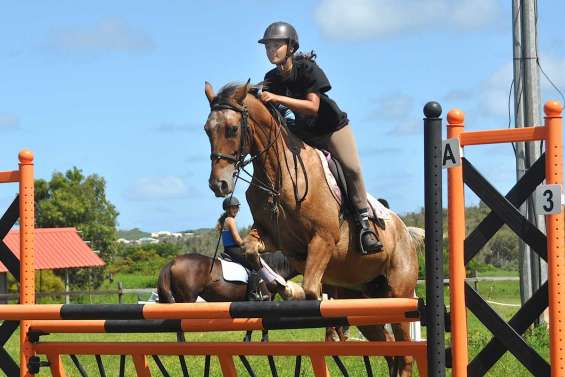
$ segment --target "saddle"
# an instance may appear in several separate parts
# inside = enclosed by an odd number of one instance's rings
[[[351,202],[344,173],[340,163],[337,159],[333,158],[329,152],[324,150],[317,150],[325,172],[326,180],[336,200],[340,205],[340,215],[343,216],[351,215],[354,211],[350,203]],[[387,200],[381,199],[376,199],[367,192],[367,199],[369,207],[369,219],[382,229],[385,230],[386,226],[385,220],[390,219],[390,213]]]
[[[234,260],[226,253],[221,253],[220,258],[218,258],[222,264],[223,277],[225,281],[247,283],[251,270]],[[260,276],[262,281],[268,282],[275,281],[281,285],[284,286],[288,283],[283,277],[276,272],[261,258],[260,261],[262,267]]]
[[[249,276],[250,270],[246,268],[240,264],[234,261],[226,254],[222,253],[219,259],[220,263],[221,262],[223,278],[225,281],[237,283],[242,283],[247,284]]]

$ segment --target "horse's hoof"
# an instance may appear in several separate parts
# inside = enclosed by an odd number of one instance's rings
[[[304,300],[306,296],[304,291],[302,287],[299,285],[291,281],[287,281],[287,285],[284,289],[282,295],[285,300]]]

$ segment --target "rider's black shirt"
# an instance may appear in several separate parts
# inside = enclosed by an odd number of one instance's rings
[[[284,78],[278,69],[274,69],[266,73],[265,78],[266,90],[275,94],[305,100],[308,93],[317,93],[320,97],[320,103],[318,112],[316,116],[304,115],[297,112],[294,114],[296,120],[294,125],[289,124],[289,126],[294,133],[302,137],[315,136],[321,136],[330,134],[346,126],[349,122],[346,113],[340,110],[337,104],[325,94],[331,89],[331,84],[322,69],[313,61],[306,59],[299,59],[293,61],[293,67],[288,77]]]

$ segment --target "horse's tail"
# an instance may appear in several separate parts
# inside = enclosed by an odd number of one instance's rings
[[[422,228],[409,226],[407,229],[409,233],[411,242],[419,254],[423,253],[424,248],[425,238],[425,230]]]
[[[171,267],[174,263],[174,259],[166,264],[161,270],[159,275],[157,288],[159,300],[159,303],[175,303],[174,297],[172,293],[171,284]]]

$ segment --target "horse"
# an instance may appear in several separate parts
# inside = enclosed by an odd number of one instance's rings
[[[356,297],[379,297],[412,298],[417,283],[418,265],[416,249],[417,240],[410,233],[398,215],[392,212],[383,229],[372,224],[384,246],[383,252],[365,255],[361,254],[358,235],[352,219],[340,217],[342,210],[326,180],[317,151],[290,132],[279,112],[259,100],[248,80],[247,84],[227,84],[216,95],[211,84],[206,82],[204,91],[211,108],[204,127],[211,146],[211,167],[209,187],[217,197],[224,197],[233,192],[236,181],[242,177],[248,164],[253,164],[253,175],[245,195],[253,217],[252,229],[243,241],[247,258],[257,264],[259,253],[281,249],[294,267],[304,275],[303,287],[307,299],[320,299],[323,283],[357,292]],[[413,357],[387,358],[391,375],[412,376]],[[368,340],[386,340],[384,325],[359,328]],[[410,340],[409,323],[392,325],[395,340]]]
[[[225,281],[220,260],[196,253],[190,253],[177,256],[160,269],[157,288],[160,303],[194,303],[200,295],[204,300],[213,302],[226,301],[247,301],[247,284],[242,282]],[[300,274],[291,267],[283,254],[279,252],[266,253],[262,255],[263,260],[278,274],[286,280],[292,292],[299,296],[293,298],[301,298],[301,287],[289,280]],[[277,292],[287,299],[289,295],[279,288],[278,284],[263,282],[260,287],[262,294],[271,299]]]

